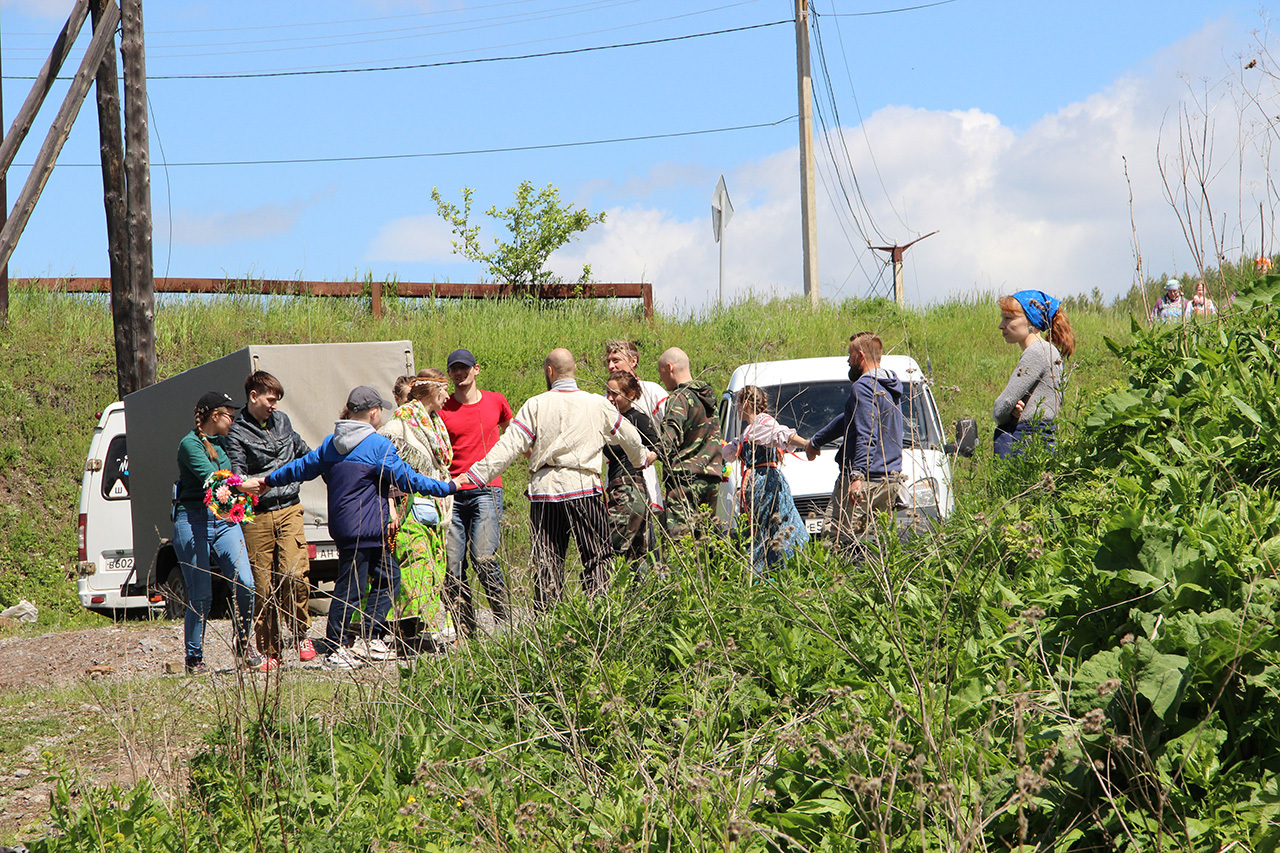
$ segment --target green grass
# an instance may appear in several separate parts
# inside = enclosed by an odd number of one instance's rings
[[[139,742],[161,743],[175,725],[204,744],[161,793],[150,786],[55,790],[51,819],[57,832],[32,844],[39,851],[119,849],[390,850],[890,850],[1197,851],[1276,849],[1280,828],[1280,642],[1275,631],[1280,564],[1280,447],[1275,340],[1280,279],[1273,279],[1246,319],[1131,335],[1125,311],[1083,310],[1074,318],[1081,341],[1057,453],[995,462],[985,453],[957,469],[958,513],[940,530],[904,545],[892,540],[860,563],[816,543],[768,583],[754,583],[740,540],[678,544],[646,585],[587,600],[574,592],[548,616],[375,680],[290,675],[280,680],[162,679],[153,685],[86,685]],[[466,344],[486,363],[485,383],[519,401],[540,389],[541,354],[555,344],[594,354],[607,336],[639,337],[647,366],[665,345],[683,345],[714,385],[741,361],[842,353],[849,332],[869,328],[931,367],[946,418],[985,414],[1018,355],[996,336],[994,306],[970,299],[909,313],[883,302],[849,303],[808,312],[797,301],[743,304],[650,325],[611,305],[399,304],[376,325],[348,303],[315,318],[309,302],[267,307],[277,334],[291,319],[351,339],[411,337],[422,365]],[[234,299],[166,309],[159,320],[188,330],[166,344],[199,361],[243,344],[199,337],[250,312]],[[518,497],[506,516],[513,530],[524,526]],[[519,543],[507,543],[507,561],[519,568]]]
[[[640,342],[642,375],[656,380],[656,358],[665,347],[680,346],[690,354],[697,375],[721,389],[735,367],[744,362],[845,354],[849,334],[866,328],[880,332],[890,352],[909,354],[932,369],[934,387],[945,422],[974,415],[984,436],[990,435],[990,407],[1016,361],[1017,351],[1003,343],[996,329],[999,314],[993,302],[964,298],[921,310],[901,310],[886,300],[852,300],[811,309],[800,299],[742,302],[681,317],[660,314],[647,323],[635,305],[611,302],[579,302],[539,305],[493,300],[443,302],[389,298],[381,321],[371,318],[367,300],[235,296],[161,299],[156,314],[158,375],[161,379],[255,342],[264,344],[411,339],[419,366],[442,366],[448,352],[465,345],[482,361],[481,385],[505,393],[514,407],[544,389],[541,366],[547,351],[564,345],[577,354],[585,387],[603,386],[603,342],[619,336]],[[79,611],[74,592],[75,524],[82,464],[97,413],[115,398],[114,356],[107,298],[34,291],[13,292],[8,333],[0,347],[0,608],[25,597],[41,606],[41,627],[86,624],[65,619]],[[1125,311],[1090,310],[1073,317],[1081,341],[1065,406],[1069,414],[1121,377],[1102,337],[1128,339],[1129,321]],[[517,466],[507,476],[506,559],[518,571],[527,547],[523,491],[528,474]]]

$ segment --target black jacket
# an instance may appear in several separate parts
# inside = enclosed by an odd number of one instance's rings
[[[243,476],[263,476],[310,452],[309,446],[293,428],[287,414],[278,410],[272,413],[265,425],[259,423],[249,414],[246,406],[240,410],[231,426],[224,443],[233,471]],[[299,503],[300,482],[271,488],[260,496],[257,506],[257,511],[269,511],[288,507]]]
[[[625,476],[638,482],[642,474],[633,466],[622,447],[618,446],[605,445],[604,454],[608,462],[608,483],[612,483],[620,477]],[[658,450],[662,444],[650,418],[636,404],[621,415],[634,426],[640,434],[644,447],[649,450]]]

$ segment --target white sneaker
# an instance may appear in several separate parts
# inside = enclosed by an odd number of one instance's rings
[[[366,640],[362,638],[357,638],[352,648],[355,655],[369,661],[384,661],[396,659],[396,653],[381,639]]]
[[[365,666],[365,661],[360,659],[350,648],[340,646],[326,657],[326,665],[328,669],[350,671]]]

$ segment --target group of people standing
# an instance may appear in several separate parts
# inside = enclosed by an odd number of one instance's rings
[[[208,392],[196,403],[194,429],[180,441],[174,540],[189,595],[185,624],[187,671],[203,671],[202,630],[209,612],[213,562],[231,584],[236,653],[243,666],[270,672],[289,647],[305,662],[319,654],[309,635],[307,562],[299,483],[322,476],[328,488],[329,527],[341,564],[323,644],[329,667],[347,670],[397,654],[385,641],[396,632],[444,643],[477,630],[468,566],[479,576],[496,626],[511,618],[506,583],[498,558],[503,507],[502,474],[521,457],[528,461],[533,608],[544,612],[564,594],[567,545],[574,538],[582,561],[582,586],[588,594],[606,589],[618,556],[638,580],[652,562],[660,531],[671,541],[713,533],[715,505],[728,461],[742,465],[740,506],[751,517],[753,569],[763,577],[793,556],[810,539],[779,466],[787,450],[803,451],[811,460],[838,438],[838,473],[823,528],[837,547],[852,547],[866,537],[875,513],[896,507],[903,456],[902,382],[880,364],[884,345],[877,334],[853,334],[848,346],[850,393],[843,411],[809,439],[772,417],[766,391],[750,384],[734,400],[746,429],[725,445],[712,386],[694,378],[687,353],[671,347],[657,359],[658,384],[640,379],[638,347],[625,339],[606,343],[604,394],[579,388],[576,361],[568,349],[552,349],[542,365],[547,389],[514,412],[503,394],[479,389],[480,365],[466,348],[449,354],[446,373],[430,367],[396,381],[393,404],[368,385],[352,389],[332,435],[311,450],[278,407],[285,390],[274,376],[259,370],[246,379],[244,407],[221,392]],[[1034,435],[1053,440],[1053,422],[1061,403],[1062,362],[1074,352],[1075,336],[1058,301],[1040,291],[1023,291],[1000,300],[1002,335],[1024,351],[994,410],[997,454],[1014,455]],[[240,490],[258,495],[257,515],[242,526],[219,520],[203,503],[203,481],[221,467],[245,477]],[[355,637],[347,629],[356,612],[363,614]],[[402,630],[389,624],[395,607]]]
[[[1153,308],[1149,318],[1152,323],[1163,322],[1181,322],[1199,317],[1214,316],[1218,311],[1215,301],[1207,295],[1204,280],[1197,280],[1193,296],[1188,299],[1183,295],[1181,283],[1175,279],[1169,279],[1164,283],[1162,295]]]

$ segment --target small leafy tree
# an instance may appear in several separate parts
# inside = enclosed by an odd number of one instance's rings
[[[485,264],[489,274],[498,281],[521,286],[539,286],[562,283],[562,279],[544,267],[550,254],[573,239],[592,225],[605,221],[605,212],[593,213],[560,201],[558,189],[550,184],[536,192],[531,181],[525,180],[516,188],[514,205],[502,210],[492,205],[485,214],[504,223],[513,237],[508,243],[493,237],[494,248],[490,252],[484,249],[479,238],[480,226],[470,223],[473,188],[462,188],[462,208],[444,199],[437,187],[431,191],[439,215],[450,223],[454,234],[460,238],[452,243],[455,252],[471,260]],[[590,265],[584,265],[578,284],[586,284],[590,279]]]

